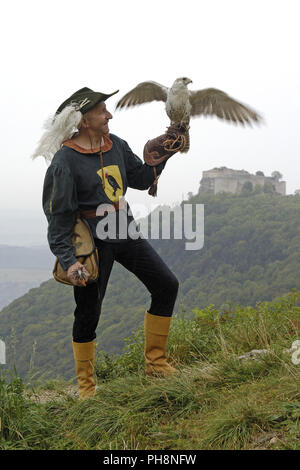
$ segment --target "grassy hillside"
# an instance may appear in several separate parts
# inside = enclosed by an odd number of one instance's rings
[[[10,370],[15,364],[21,377],[25,377],[29,372],[29,368],[44,374],[45,378],[54,377],[62,377],[69,378],[73,373],[73,364],[71,340],[74,306],[73,289],[51,280],[41,284],[39,288],[32,289],[25,295],[14,301],[7,307],[3,309],[0,315],[0,335],[5,341],[7,348],[7,359]],[[138,325],[142,322],[146,300],[146,288],[140,289],[138,281],[131,274],[130,278],[122,267],[122,272],[114,272],[112,276],[112,282],[108,288],[107,297],[118,308],[109,310],[105,301],[102,309],[108,313],[101,318],[101,331],[97,340],[99,348],[111,352],[120,352],[125,345],[123,338],[129,336]],[[121,303],[122,289],[126,289],[126,293],[136,300],[131,303],[130,311],[127,303]],[[112,288],[112,283],[119,278],[122,278],[116,283],[118,289]],[[140,294],[135,297],[135,291]]]
[[[178,373],[170,379],[149,378],[144,375],[143,336],[140,330],[129,340],[124,354],[120,357],[98,354],[96,364],[98,388],[96,396],[81,402],[70,391],[70,383],[51,381],[41,387],[28,387],[19,377],[13,377],[9,384],[0,379],[0,449],[56,449],[77,450],[108,449],[112,450],[149,449],[187,450],[200,449],[300,449],[300,364],[293,363],[291,345],[299,337],[300,325],[300,292],[295,291],[273,302],[261,302],[255,307],[240,307],[222,312],[210,305],[204,309],[195,309],[192,319],[174,319],[169,340],[169,361],[178,368]],[[260,351],[249,359],[247,353],[254,350]]]
[[[186,202],[205,205],[205,234],[204,247],[198,251],[184,251],[185,240],[151,240],[152,244],[180,280],[180,287],[175,310],[178,316],[184,315],[189,316],[192,308],[203,308],[212,303],[223,312],[237,305],[255,306],[258,301],[271,301],[276,295],[282,295],[294,288],[300,289],[300,197],[269,194],[232,195],[225,194],[193,196]],[[8,358],[10,365],[15,363],[19,374],[24,378],[28,372],[30,361],[32,366],[49,377],[62,376],[68,379],[73,373],[73,363],[71,347],[71,334],[74,305],[72,288],[60,285],[51,279],[12,303],[0,312],[0,337],[6,341],[8,348]],[[144,286],[121,266],[116,263],[108,286],[98,330],[98,348],[109,353],[120,353],[125,344],[124,340],[142,323],[145,310],[150,305],[150,298]]]

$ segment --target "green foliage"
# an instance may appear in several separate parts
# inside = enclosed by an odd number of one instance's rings
[[[138,373],[142,371],[144,367],[143,361],[144,357],[144,343],[143,328],[139,328],[132,336],[124,339],[126,346],[124,347],[121,355],[116,357],[112,354],[109,354],[100,350],[96,357],[95,364],[95,373],[99,379],[105,380],[124,375]]]
[[[256,307],[247,307],[237,306],[231,309],[221,309],[211,304],[203,309],[193,309],[194,318],[190,319],[174,316],[168,340],[168,353],[173,366],[190,366],[199,361],[208,361],[217,360],[225,355],[226,359],[222,359],[223,366],[230,371],[240,367],[240,363],[236,361],[235,357],[253,349],[280,350],[288,349],[297,338],[300,327],[300,292],[294,290],[284,296],[271,302],[258,303]],[[125,339],[126,345],[121,356],[116,356],[100,351],[96,357],[95,368],[97,377],[104,381],[133,374],[140,374],[144,367],[144,340],[143,329],[139,328],[135,334]],[[280,366],[281,362],[267,356],[262,359],[264,366],[260,362],[259,373],[268,373],[269,361]],[[251,369],[251,371],[245,370],[245,374],[253,375],[255,371]],[[280,354],[276,350],[276,355]]]
[[[204,310],[211,304],[215,310],[224,312],[218,322],[223,323],[225,317],[231,318],[231,313],[225,314],[237,306],[254,308],[258,302],[270,302],[277,296],[282,296],[294,288],[300,290],[300,200],[298,196],[282,196],[275,194],[258,193],[254,187],[253,193],[246,195],[216,194],[189,195],[189,203],[204,204],[205,220],[205,232],[204,247],[197,251],[185,251],[185,240],[149,240],[153,246],[181,282],[175,308],[176,318],[186,320],[193,317],[192,309]],[[68,379],[74,376],[71,337],[74,310],[73,289],[50,280],[14,301],[0,312],[0,335],[7,345],[7,355],[10,370],[15,364],[19,375],[25,379],[28,375],[34,347],[35,351],[30,374],[42,373],[45,378],[61,377]],[[103,351],[102,364],[98,363],[99,377],[111,377],[110,355],[117,359],[120,354],[129,354],[124,338],[128,338],[143,322],[144,313],[150,302],[150,296],[143,284],[123,267],[115,262],[103,305],[97,335],[98,350]],[[215,345],[215,338],[206,339],[209,326],[202,325],[206,334],[191,337],[189,332],[185,332],[186,342],[176,343],[170,338],[170,349],[176,361],[184,362],[188,349],[191,358],[198,357],[198,350],[206,357],[209,340]],[[138,361],[142,361],[142,349],[130,352],[132,365],[127,371],[138,369]],[[256,341],[254,334],[248,339],[244,330],[240,327],[241,347],[248,347]],[[199,320],[195,321],[194,327],[197,331]],[[189,350],[191,343],[194,349]]]
[[[19,377],[15,376],[7,386],[5,377],[3,374],[0,378],[0,399],[1,421],[1,431],[2,437],[6,440],[20,439],[20,433],[18,429],[18,423],[26,408],[26,403],[23,394],[24,387],[23,382]]]
[[[124,449],[245,449],[262,448],[299,449],[300,397],[299,387],[300,367],[291,362],[291,354],[288,350],[299,334],[300,292],[294,291],[271,302],[260,302],[254,307],[224,305],[221,309],[211,304],[204,308],[195,308],[191,319],[177,317],[173,318],[169,340],[169,359],[177,368],[177,373],[171,378],[150,378],[145,376],[143,352],[144,344],[142,327],[127,339],[122,356],[109,355],[100,350],[96,359],[96,373],[98,381],[98,389],[96,395],[82,402],[63,392],[63,381],[50,381],[32,395],[26,388],[23,381],[15,375],[8,384],[1,376],[0,385],[0,449],[65,449],[69,450],[82,449]],[[252,348],[257,349],[264,348],[267,352],[251,360],[244,360],[239,356]],[[42,399],[50,393],[50,398],[43,403]],[[56,398],[51,397],[51,393],[56,391]],[[275,435],[275,444],[270,442]]]
[[[10,379],[3,374],[0,377],[0,449],[4,450],[15,449],[47,449],[49,446],[49,439],[53,439],[53,431],[58,437],[58,433],[50,419],[45,419],[45,413],[42,407],[27,400],[25,396],[25,388],[23,380],[15,374]]]
[[[241,190],[241,194],[244,195],[248,195],[252,193],[253,191],[253,186],[252,182],[248,181],[244,183]]]
[[[284,449],[299,449],[300,429],[300,401],[296,402],[282,402],[278,408],[278,413],[272,416],[271,419],[274,428],[280,429],[284,429],[288,436],[288,443],[284,443]]]

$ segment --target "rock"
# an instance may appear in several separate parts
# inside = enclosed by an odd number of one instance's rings
[[[270,352],[269,350],[265,349],[258,350],[254,349],[249,352],[242,355],[238,357],[238,359],[243,360],[248,360],[252,359],[256,360],[258,359],[257,355],[258,356],[266,354],[269,354]]]
[[[291,348],[289,349],[284,349],[284,352],[289,353],[293,352],[300,348],[300,340],[295,340],[293,343]]]
[[[265,441],[270,441],[271,443],[271,440],[276,438],[277,440],[276,434],[272,433],[265,433],[267,434],[263,434],[255,438],[253,442],[256,444],[261,444],[267,442]]]

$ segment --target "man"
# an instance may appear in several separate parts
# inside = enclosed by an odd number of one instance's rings
[[[48,221],[48,238],[50,249],[58,259],[74,287],[75,308],[73,330],[73,348],[80,398],[85,398],[95,393],[94,368],[94,342],[102,304],[113,263],[117,261],[134,274],[144,283],[151,295],[151,304],[145,315],[145,372],[150,375],[170,375],[176,371],[166,360],[166,347],[170,324],[178,289],[178,281],[149,243],[142,237],[121,236],[122,231],[135,221],[124,199],[127,187],[143,190],[153,187],[164,167],[167,159],[179,149],[171,151],[165,156],[160,144],[170,133],[148,142],[144,149],[152,166],[142,162],[131,150],[127,143],[115,135],[109,133],[109,122],[112,116],[106,107],[106,100],[116,92],[109,95],[86,88],[81,88],[60,105],[55,115],[47,125],[47,129],[34,156],[43,155],[51,161],[45,177],[43,193],[43,208]],[[84,288],[74,274],[78,268],[85,268],[76,259],[71,241],[71,236],[78,211],[88,220],[98,250],[100,262],[99,277],[97,282],[87,283]],[[118,215],[115,236],[104,232],[102,224],[106,215]],[[107,210],[102,216],[96,210],[104,204]],[[180,131],[172,129],[171,135],[176,138],[180,137]],[[159,164],[155,165],[155,157],[159,157]]]

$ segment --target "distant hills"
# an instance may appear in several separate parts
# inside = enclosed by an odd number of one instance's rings
[[[34,269],[51,270],[54,262],[54,257],[50,251],[48,245],[41,246],[23,247],[19,246],[15,246],[0,244],[0,269],[8,268],[10,269],[14,268],[19,269]]]
[[[235,195],[221,193],[216,195],[206,194],[192,196],[183,203],[204,204],[205,220],[203,249],[196,251],[185,251],[185,240],[150,240],[152,244],[180,280],[180,288],[176,305],[176,314],[190,316],[193,308],[201,308],[213,303],[222,311],[227,310],[238,304],[253,305],[260,301],[270,300],[295,288],[300,289],[300,195],[283,196],[274,194],[247,194]],[[74,375],[71,347],[71,335],[74,305],[72,288],[58,284],[53,280],[49,280],[11,303],[0,312],[0,337],[6,341],[10,365],[15,361],[19,375],[25,376],[28,372],[29,362],[40,372],[52,377],[59,376],[69,377]],[[98,348],[110,353],[120,353],[124,344],[124,338],[129,336],[142,323],[145,310],[150,304],[149,294],[141,283],[121,266],[115,263],[104,302],[98,330]]]
[[[47,246],[25,247],[5,245],[0,245],[0,309],[7,305],[15,299],[25,294],[30,289],[38,286],[44,281],[52,278],[52,269],[54,262],[54,257]]]
[[[20,201],[20,208],[2,209],[5,202],[4,198],[2,198],[2,208],[0,208],[0,218],[1,222],[0,239],[0,245],[4,244],[14,246],[27,247],[43,245],[47,246],[47,221],[41,206],[38,209],[32,210],[22,207],[22,201]]]

